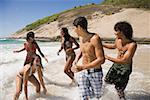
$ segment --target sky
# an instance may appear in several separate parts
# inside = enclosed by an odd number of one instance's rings
[[[53,14],[61,12],[68,9],[72,8],[76,6],[84,5],[92,3],[98,4],[102,2],[104,0],[0,0],[0,37],[6,37],[13,33],[14,33],[19,30],[23,28],[27,25],[32,23],[33,22],[38,21],[36,20],[41,19],[47,16],[53,15]]]

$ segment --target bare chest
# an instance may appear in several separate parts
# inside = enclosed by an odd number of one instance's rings
[[[92,44],[89,42],[85,42],[87,43],[81,43],[80,48],[82,52],[82,53],[86,53],[91,54],[94,52],[94,48]]]

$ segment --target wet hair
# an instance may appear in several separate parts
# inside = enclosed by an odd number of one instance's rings
[[[124,34],[126,38],[131,40],[133,36],[133,30],[131,24],[125,21],[121,21],[121,22],[116,23],[114,27],[115,32],[116,31],[119,31],[123,33]]]
[[[79,17],[75,19],[73,23],[73,25],[77,27],[79,24],[80,26],[81,27],[85,30],[87,30],[87,27],[88,23],[86,18],[84,17]]]
[[[26,36],[26,40],[28,41],[30,37],[33,38],[34,38],[34,35],[35,33],[31,31],[32,32],[28,32]]]
[[[69,41],[70,37],[71,37],[68,32],[68,29],[66,27],[62,27],[61,29],[65,35],[64,34],[65,41]]]
[[[41,58],[37,53],[31,63],[31,67],[32,66],[34,61],[37,56],[40,62],[40,68],[41,66],[43,70],[42,59]]]

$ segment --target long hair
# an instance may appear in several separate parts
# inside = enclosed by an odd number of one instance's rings
[[[31,31],[32,32],[28,32],[26,36],[26,40],[28,41],[30,37],[33,38],[35,37],[35,33]]]
[[[34,61],[37,56],[40,62],[40,66],[43,70],[42,59],[41,58],[37,53],[31,63],[31,67],[32,66]]]
[[[64,36],[65,41],[69,41],[69,40],[71,36],[70,36],[67,28],[65,27],[61,28],[61,29],[65,35]]]

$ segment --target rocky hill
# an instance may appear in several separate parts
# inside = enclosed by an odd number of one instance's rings
[[[148,40],[150,39],[150,10],[148,9],[131,8],[127,7],[125,8],[121,6],[116,6],[109,3],[106,4],[107,0],[104,1],[105,5],[100,5],[92,4],[84,6],[75,7],[69,10],[62,12],[61,13],[46,17],[35,22],[26,26],[26,27],[11,35],[11,37],[16,38],[23,38],[25,37],[27,32],[29,31],[33,31],[36,33],[36,37],[43,39],[43,38],[47,39],[52,38],[50,39],[56,40],[59,38],[60,32],[60,28],[62,27],[66,27],[68,28],[71,35],[75,37],[77,37],[78,36],[74,33],[73,26],[72,24],[74,19],[78,16],[86,16],[88,20],[89,24],[89,28],[88,26],[89,31],[91,31],[97,33],[103,38],[110,38],[108,39],[114,38],[114,34],[113,28],[115,23],[119,21],[128,21],[133,26],[134,32],[134,38],[140,38]]]

